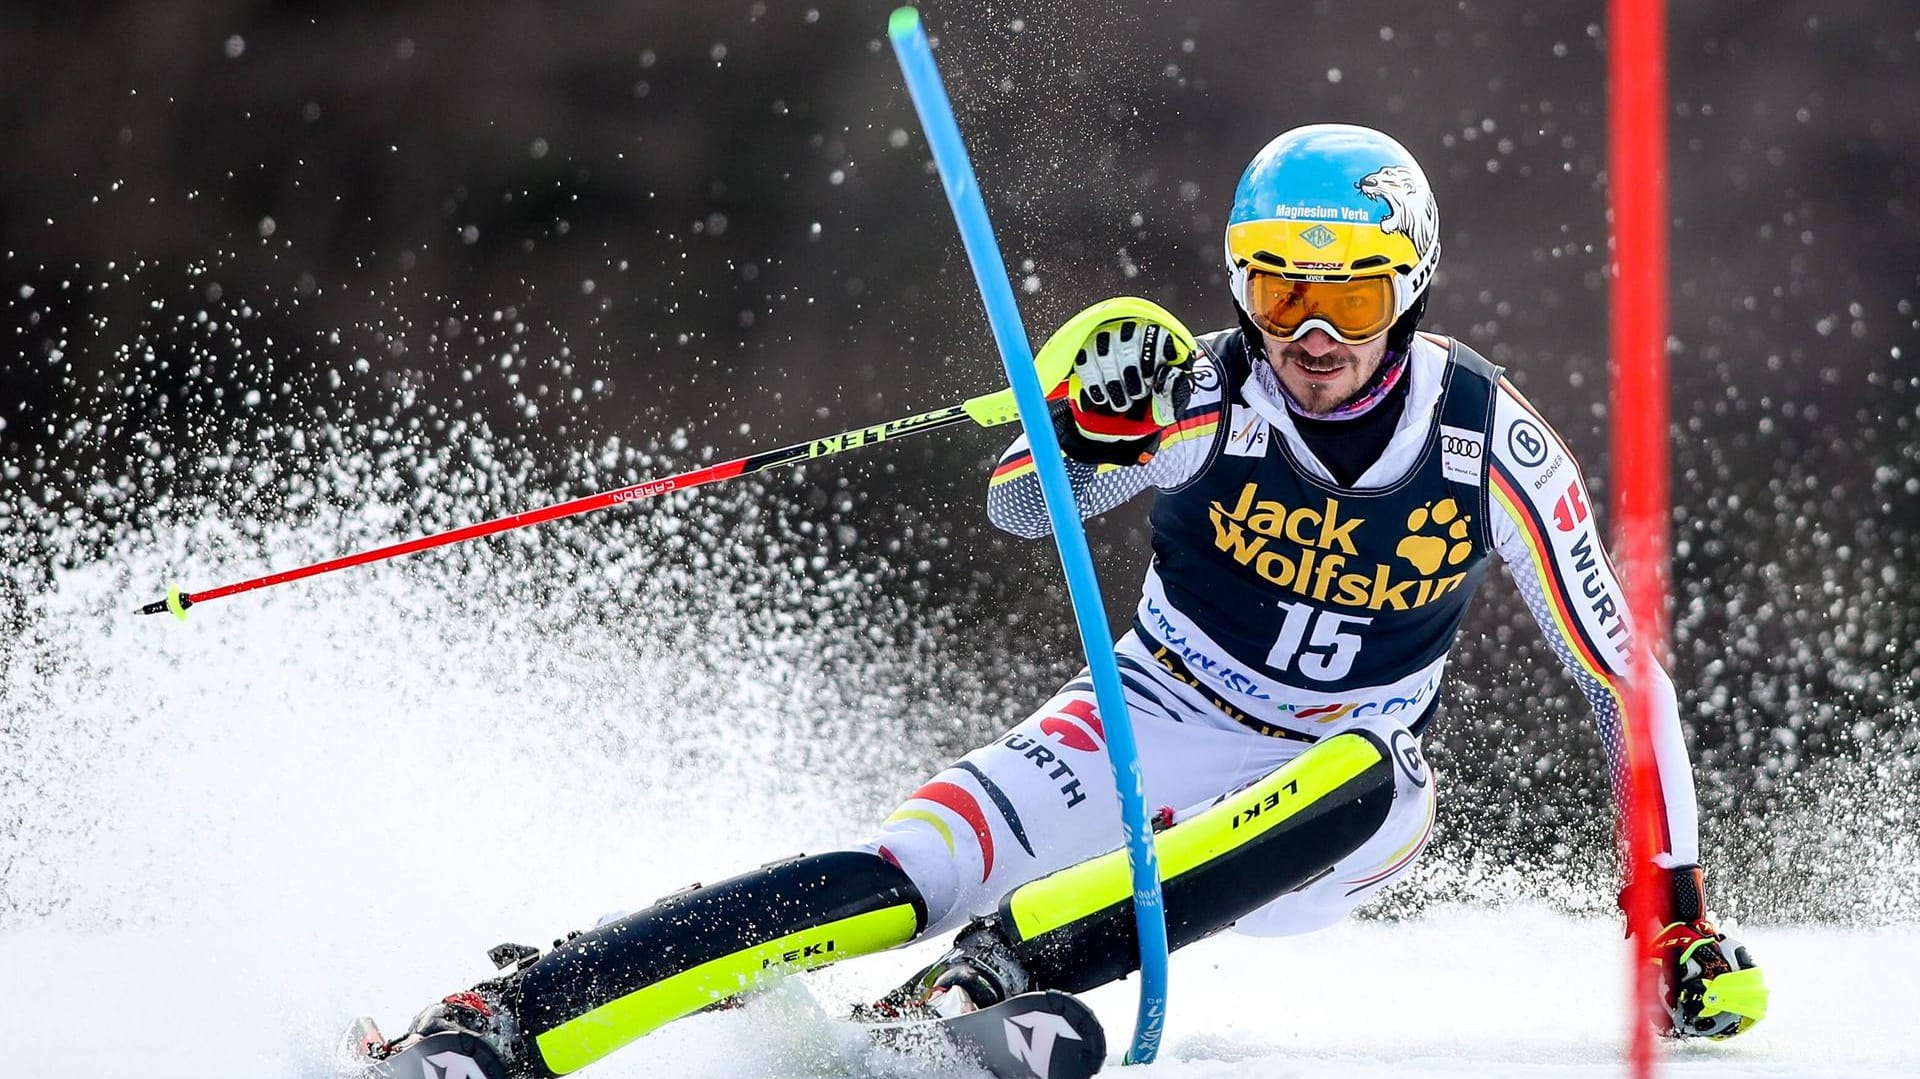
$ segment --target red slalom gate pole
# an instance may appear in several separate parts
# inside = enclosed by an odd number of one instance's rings
[[[1627,918],[1635,932],[1631,948],[1629,1066],[1636,1079],[1652,1076],[1655,1064],[1651,1017],[1658,1007],[1650,946],[1661,918],[1654,860],[1660,839],[1649,792],[1659,780],[1645,717],[1651,714],[1651,668],[1667,651],[1669,469],[1668,436],[1667,306],[1666,37],[1664,0],[1608,0],[1609,186],[1613,247],[1611,404],[1614,546],[1627,566],[1627,603],[1638,638],[1626,720],[1627,798],[1620,820],[1629,883]]]

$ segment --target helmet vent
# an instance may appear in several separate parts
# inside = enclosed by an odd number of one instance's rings
[[[1391,260],[1385,255],[1373,255],[1361,259],[1353,263],[1348,269],[1358,271],[1388,264]]]
[[[1254,259],[1281,267],[1285,267],[1289,264],[1284,258],[1264,249],[1253,252]]]

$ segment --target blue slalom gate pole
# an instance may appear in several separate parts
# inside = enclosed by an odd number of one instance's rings
[[[1146,804],[1143,775],[1095,570],[1050,417],[1046,395],[1035,372],[1033,354],[975,176],[917,10],[904,6],[891,15],[888,31],[962,237],[1033,454],[1106,733],[1109,759],[1115,778],[1132,875],[1134,909],[1140,949],[1141,993],[1133,1042],[1124,1060],[1130,1064],[1152,1063],[1157,1053],[1165,1017],[1168,949],[1164,905]]]

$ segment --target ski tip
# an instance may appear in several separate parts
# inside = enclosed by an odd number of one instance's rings
[[[888,20],[888,35],[896,40],[911,36],[920,26],[920,17],[916,8],[909,6],[904,6],[894,10]]]
[[[377,1054],[387,1046],[388,1042],[372,1018],[363,1016],[356,1019],[341,1036],[336,1047],[336,1059],[345,1067],[358,1071],[363,1071],[377,1060]]]

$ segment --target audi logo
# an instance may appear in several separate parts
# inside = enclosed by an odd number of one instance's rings
[[[1457,436],[1448,435],[1441,438],[1442,450],[1447,453],[1469,458],[1477,459],[1482,456],[1483,447],[1480,441]]]

